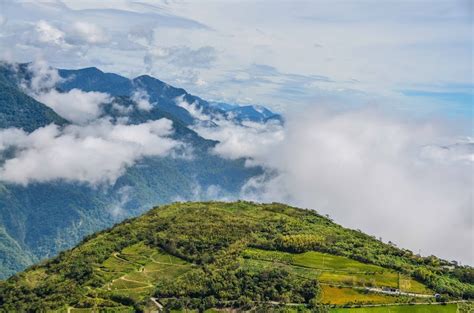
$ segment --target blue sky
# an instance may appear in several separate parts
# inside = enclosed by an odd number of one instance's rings
[[[87,1],[1,2],[0,7],[0,42],[3,58],[22,62],[41,57],[56,67],[72,68],[92,66],[130,76],[148,73],[174,85],[180,86],[204,98],[231,102],[264,104],[279,111],[289,111],[304,105],[314,105],[343,103],[347,105],[373,103],[394,107],[408,108],[418,113],[443,114],[456,117],[471,118],[473,89],[472,57],[473,13],[472,2],[467,0],[425,1],[158,1],[133,2],[122,0],[108,1]]]

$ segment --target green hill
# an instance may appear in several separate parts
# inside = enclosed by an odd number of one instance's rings
[[[342,307],[351,305],[418,304],[409,306],[398,305],[396,312],[422,312],[426,308],[441,308],[440,312],[454,312],[466,303],[437,306],[424,304],[438,301],[470,299],[474,296],[473,268],[461,267],[435,257],[422,258],[409,251],[382,242],[361,232],[344,228],[313,211],[300,209],[276,203],[260,204],[239,201],[232,203],[215,202],[179,203],[154,208],[140,217],[124,221],[112,228],[87,237],[76,247],[13,276],[0,284],[0,308],[5,312],[118,312],[155,311],[162,306],[167,310],[191,309],[216,311],[223,308],[254,309],[262,312],[275,311],[302,312],[306,311],[325,312],[331,307],[337,312],[366,312]],[[386,312],[386,307],[375,307],[367,312]]]

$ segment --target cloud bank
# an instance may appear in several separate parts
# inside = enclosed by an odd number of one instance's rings
[[[102,113],[101,104],[112,102],[112,99],[108,94],[99,92],[87,92],[77,89],[73,89],[67,92],[60,92],[54,89],[52,89],[47,92],[38,94],[35,98],[48,106],[65,118],[75,123],[85,123],[99,117]]]
[[[29,134],[19,129],[13,128],[0,130],[0,152],[13,148],[14,156],[6,160],[0,168],[0,181],[25,185],[34,182],[45,182],[59,180],[83,182],[95,185],[105,183],[112,183],[123,174],[127,167],[131,166],[140,159],[144,157],[159,156],[163,157],[172,154],[175,148],[179,148],[182,144],[167,137],[173,133],[171,120],[162,119],[137,125],[112,124],[108,119],[101,119],[84,126],[71,125],[61,129],[53,124],[40,128]]]
[[[67,92],[58,91],[55,87],[59,82],[63,81],[57,70],[53,68],[46,62],[42,59],[38,59],[28,65],[27,69],[31,77],[27,80],[20,82],[21,86],[24,90],[38,101],[50,107],[60,115],[73,123],[78,123],[82,124],[97,119],[102,113],[102,105],[113,101],[112,97],[106,93],[98,92],[87,92],[77,89],[73,89]]]
[[[224,158],[230,159],[247,158],[249,165],[254,164],[261,164],[268,152],[274,149],[284,138],[284,127],[279,123],[268,122],[264,124],[248,121],[244,121],[238,124],[232,121],[224,119],[212,120],[218,126],[214,127],[210,127],[203,125],[197,125],[192,128],[204,138],[220,141],[213,149],[212,152]]]
[[[267,170],[264,175],[250,179],[242,190],[242,198],[267,202],[280,201],[317,210],[334,218],[338,223],[353,228],[358,228],[419,252],[425,255],[434,254],[448,258],[453,258],[473,264],[474,260],[472,249],[473,219],[473,169],[474,145],[471,139],[452,138],[450,132],[440,125],[404,120],[372,108],[337,112],[311,109],[287,118],[284,129],[280,126],[269,124],[254,124],[236,125],[229,122],[213,128],[195,128],[202,136],[220,141],[213,151],[225,158],[251,157],[253,164],[260,164]]]
[[[173,133],[172,122],[165,118],[136,125],[127,125],[126,117],[114,123],[112,118],[103,115],[102,105],[113,101],[113,97],[106,93],[96,92],[86,92],[75,88],[65,93],[54,88],[63,80],[59,75],[57,70],[51,67],[41,58],[27,65],[28,79],[20,82],[20,86],[29,94],[52,109],[72,123],[62,128],[53,124],[37,129],[31,133],[15,128],[0,130],[0,151],[2,158],[0,165],[0,180],[5,182],[26,185],[30,183],[61,180],[87,183],[92,185],[112,184],[124,173],[126,169],[145,157],[163,157],[171,155],[176,156],[178,149],[185,148],[183,143],[169,138]],[[138,90],[133,95],[132,100],[136,101],[138,110],[152,109],[146,91]],[[124,113],[129,110],[113,102],[111,106]]]

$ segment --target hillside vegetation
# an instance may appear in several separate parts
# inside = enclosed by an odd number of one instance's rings
[[[156,310],[161,305],[167,310],[195,309],[200,311],[232,307],[244,310],[253,308],[263,312],[278,310],[326,312],[330,307],[371,304],[422,303],[473,298],[472,267],[447,267],[450,263],[434,257],[423,258],[410,252],[382,242],[360,232],[344,228],[313,211],[300,209],[280,204],[258,204],[240,201],[232,203],[216,202],[180,203],[157,207],[140,217],[124,221],[112,228],[87,237],[76,247],[14,276],[0,284],[0,306],[4,312],[43,311],[72,312],[127,312]],[[395,312],[423,312],[424,305],[406,306],[417,310]],[[432,296],[436,293],[442,294],[437,300]],[[378,310],[372,309],[366,312],[387,312]],[[335,312],[347,312],[342,307]],[[457,305],[441,306],[446,309]]]

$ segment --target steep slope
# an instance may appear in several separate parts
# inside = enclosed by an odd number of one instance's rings
[[[28,76],[25,64],[16,66],[9,64],[0,62],[0,128],[17,127],[29,132],[52,123],[59,125],[64,125],[69,122],[59,115],[46,105],[37,101],[22,91],[19,87],[20,82]]]
[[[35,100],[11,85],[4,83],[0,80],[0,128],[18,127],[30,132],[37,128],[45,126],[51,123],[54,123],[58,125],[64,125],[69,122],[57,114],[51,109],[45,105]]]
[[[381,242],[358,231],[346,229],[311,210],[303,210],[277,203],[261,204],[240,201],[233,203],[214,202],[180,203],[155,208],[142,216],[125,221],[110,229],[87,237],[76,247],[14,276],[0,285],[0,307],[5,311],[49,311],[68,312],[81,308],[82,312],[102,311],[113,312],[132,312],[163,305],[168,309],[187,307],[201,310],[218,307],[235,307],[246,309],[258,306],[264,311],[272,311],[268,306],[289,306],[302,312],[309,309],[326,311],[320,304],[344,305],[354,301],[359,304],[425,302],[434,301],[434,292],[443,293],[443,297],[454,299],[461,297],[472,298],[474,289],[472,277],[467,281],[462,274],[472,273],[472,268],[464,267],[446,268],[450,263],[433,257],[423,258],[408,251]]]

